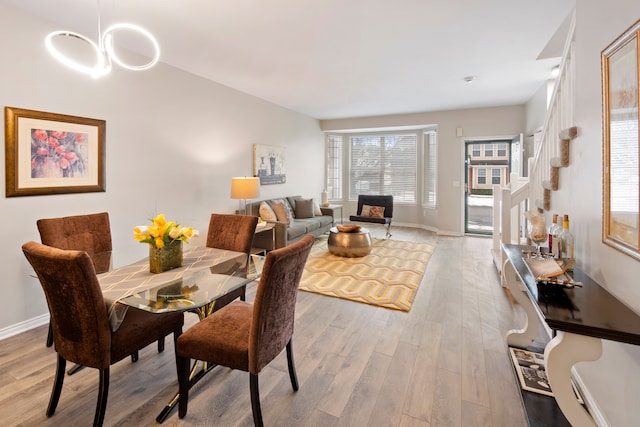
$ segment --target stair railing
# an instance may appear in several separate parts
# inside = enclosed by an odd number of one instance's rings
[[[493,191],[494,202],[493,229],[493,244],[492,251],[495,265],[500,272],[505,258],[500,248],[500,243],[522,243],[526,236],[524,229],[524,214],[526,210],[537,209],[542,212],[550,209],[550,192],[557,183],[557,176],[552,177],[552,173],[558,173],[562,156],[559,140],[561,134],[571,127],[574,120],[575,98],[575,45],[574,40],[575,14],[571,21],[558,73],[547,110],[539,140],[535,144],[533,157],[528,160],[528,177],[523,177],[512,174],[508,186],[495,185]]]

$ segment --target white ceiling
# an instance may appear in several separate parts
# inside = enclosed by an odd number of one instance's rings
[[[57,23],[63,29],[82,33],[97,41],[98,9],[103,29],[114,22],[129,22],[141,25],[155,35],[160,44],[162,62],[319,119],[371,116],[519,104],[527,102],[549,77],[551,68],[558,63],[564,41],[563,25],[575,4],[574,0],[200,0],[0,0],[4,3]],[[464,82],[465,76],[476,76],[472,83]],[[133,41],[127,41],[127,47],[138,50]]]

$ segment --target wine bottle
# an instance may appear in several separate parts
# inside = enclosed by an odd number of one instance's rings
[[[574,238],[573,234],[569,231],[569,216],[564,214],[563,223],[563,229],[559,236],[561,243],[561,257],[567,259],[574,259]]]
[[[553,221],[549,229],[548,237],[549,253],[555,258],[559,258],[559,242],[558,237],[562,229],[558,221],[558,214],[553,213]]]

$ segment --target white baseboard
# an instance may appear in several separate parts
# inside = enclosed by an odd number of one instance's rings
[[[2,340],[29,330],[34,328],[49,323],[49,313],[45,314],[13,325],[0,329],[0,340]]]
[[[585,385],[580,376],[576,370],[573,366],[571,373],[572,378],[582,396],[589,413],[599,427],[609,427],[609,425],[588,389]]]

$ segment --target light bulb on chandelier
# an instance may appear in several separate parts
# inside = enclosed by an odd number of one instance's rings
[[[111,60],[125,69],[137,71],[148,69],[152,67],[158,62],[160,53],[159,44],[150,32],[139,26],[127,23],[112,24],[105,32],[99,35],[100,39],[98,44],[87,37],[81,34],[65,30],[49,33],[45,39],[45,43],[50,53],[59,61],[71,68],[89,75],[94,78],[100,77],[110,72],[111,68]],[[121,60],[115,53],[113,39],[113,33],[119,30],[128,30],[139,33],[147,39],[153,47],[155,53],[152,58],[148,63],[141,65],[134,65],[128,64]],[[95,53],[96,61],[93,66],[88,66],[80,63],[70,58],[64,54],[54,46],[53,39],[60,36],[76,38],[89,44]],[[100,25],[98,23],[98,28],[100,34]]]

